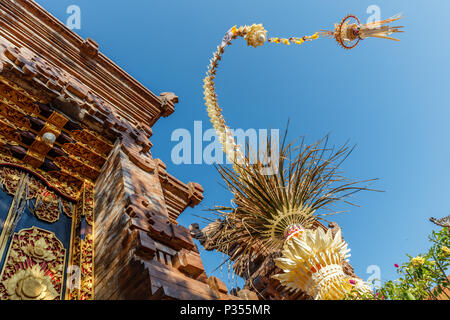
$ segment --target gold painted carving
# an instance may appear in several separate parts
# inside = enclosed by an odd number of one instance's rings
[[[92,181],[95,181],[99,174],[99,169],[98,171],[92,167],[86,164],[80,159],[72,155],[66,157],[61,156],[54,159],[54,164],[60,168],[65,169],[70,168],[71,174],[81,180],[88,179]]]
[[[83,195],[83,214],[86,218],[86,222],[87,221],[89,225],[93,226],[94,220],[94,185],[88,182],[85,182],[84,186]]]
[[[0,83],[0,135],[19,144],[28,151],[22,161],[28,165],[35,168],[39,168],[53,145],[45,142],[41,137],[46,133],[52,133],[56,138],[59,137],[65,125],[69,121],[67,117],[54,110],[48,118],[43,117],[40,113],[40,109],[34,102],[17,91],[5,85]],[[103,137],[87,129],[81,130],[65,131],[65,134],[76,140],[77,143],[65,148],[59,144],[70,156],[58,157],[52,162],[68,175],[81,181],[87,178],[94,182],[99,175],[100,169],[106,160],[106,156],[112,148],[112,144]],[[30,147],[21,142],[20,130],[33,132],[37,137]],[[31,121],[26,117],[30,115],[41,120],[45,124],[38,132],[32,128]]]
[[[97,171],[99,172],[104,163],[105,163],[106,159],[105,157],[97,153],[96,150],[84,145],[80,143],[67,143],[62,146],[62,148],[64,151],[74,156],[79,160],[83,162],[87,162],[91,166]]]
[[[68,121],[68,119],[64,116],[54,111],[50,116],[47,121],[47,123],[53,125],[54,127],[59,129],[59,132],[65,126]]]
[[[35,115],[39,114],[39,108],[34,104],[34,100],[30,98],[25,96],[25,92],[19,92],[24,90],[20,88],[12,88],[8,85],[4,83],[0,83],[0,90],[1,94],[0,97],[0,101],[6,104],[11,105],[15,105],[20,109],[26,112],[26,113]]]
[[[50,300],[61,299],[63,278],[65,263],[65,250],[62,244],[52,232],[34,227],[29,229],[24,229],[14,234],[2,273],[0,279],[0,299],[5,300]]]
[[[45,157],[45,156],[38,153],[33,150],[29,149],[28,149],[25,156],[22,161],[31,166],[37,168],[41,166],[44,161]]]
[[[26,200],[36,199],[32,213],[38,218],[44,221],[52,223],[58,220],[59,218],[60,211],[64,211],[68,216],[72,216],[71,209],[71,203],[68,201],[58,196],[55,192],[48,190],[44,184],[32,176],[27,176],[27,193],[25,194]],[[5,167],[0,167],[0,184],[4,185],[5,189],[9,194],[14,195],[17,190],[21,176],[22,171],[20,169]]]
[[[94,295],[93,292],[94,288],[93,283],[94,276],[93,255],[93,239],[91,234],[87,234],[84,240],[81,240],[81,279],[80,300],[92,300]]]
[[[4,282],[9,300],[54,300],[58,297],[58,293],[54,288],[50,277],[45,274],[37,264],[30,269],[21,270],[9,279]]]
[[[71,250],[69,261],[69,266],[75,266],[79,267],[81,264],[81,245],[80,247],[81,240],[79,236],[72,233]],[[67,293],[66,300],[80,300],[80,287],[76,287],[75,284],[78,284],[77,281],[81,282],[81,278],[79,279],[75,279],[76,274],[67,276],[71,276],[73,282],[70,287],[67,288]],[[72,227],[73,231],[79,223],[75,221],[78,214],[76,213],[72,221]],[[80,210],[76,210],[77,213]],[[74,269],[73,272],[77,272]]]
[[[113,145],[105,140],[106,139],[92,131],[82,130],[84,131],[77,130],[73,130],[75,131],[71,131],[71,135],[75,140],[84,145],[95,150],[99,154],[107,156],[112,149]]]
[[[82,186],[82,182],[70,175],[65,172],[60,172],[56,173],[57,178],[50,174],[42,170],[31,167],[33,166],[28,165],[17,159],[10,156],[6,152],[2,151],[0,154],[0,163],[18,165],[36,173],[40,176],[50,185],[54,188],[60,193],[71,199],[75,200],[79,198],[81,193]]]
[[[14,195],[16,192],[17,188],[18,188],[21,177],[19,170],[12,168],[4,167],[0,167],[0,184],[2,184],[10,195]]]
[[[79,287],[67,288],[67,300],[94,300],[94,251],[93,228],[90,229],[83,239],[80,234],[72,234],[72,250],[70,258],[70,265],[79,267],[81,271],[79,281]],[[82,232],[80,226],[81,218],[85,209],[84,205],[80,201],[80,205],[77,205],[72,222],[72,230]]]

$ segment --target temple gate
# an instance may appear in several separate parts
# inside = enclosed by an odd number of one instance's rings
[[[176,218],[189,206],[193,207],[203,199],[203,188],[198,184],[181,182],[167,172],[165,164],[151,155],[152,127],[159,118],[170,116],[179,98],[174,94],[166,92],[156,95],[144,87],[100,52],[97,43],[91,39],[82,39],[32,0],[4,1],[0,3],[0,293],[1,299],[230,299],[225,285],[217,278],[207,277],[197,248],[188,229],[177,224]]]

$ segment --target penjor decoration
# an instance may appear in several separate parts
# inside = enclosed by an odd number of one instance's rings
[[[218,66],[226,48],[234,39],[241,37],[245,39],[248,45],[255,48],[263,45],[267,42],[276,44],[299,45],[324,37],[334,38],[341,47],[349,50],[355,48],[361,40],[373,37],[394,40],[390,35],[401,32],[401,26],[389,26],[389,23],[402,19],[400,15],[381,21],[362,25],[356,16],[348,15],[330,31],[323,30],[310,36],[283,38],[276,37],[268,38],[267,32],[260,23],[249,26],[233,27],[227,32],[210,61],[207,74],[204,80],[204,98],[210,120],[222,145],[226,157],[233,163],[232,169],[219,165],[219,171],[234,196],[232,207],[215,207],[222,219],[217,229],[210,233],[210,243],[212,248],[228,254],[238,270],[248,267],[254,257],[259,254],[281,256],[274,259],[277,266],[285,272],[274,276],[285,286],[295,291],[302,290],[315,299],[341,299],[353,292],[365,294],[371,291],[362,280],[347,276],[344,272],[342,264],[349,256],[347,246],[339,231],[334,237],[329,229],[326,233],[314,223],[323,216],[318,210],[328,210],[333,215],[332,205],[361,190],[370,190],[360,185],[369,181],[353,181],[340,175],[339,166],[351,151],[346,145],[336,150],[327,147],[327,139],[323,139],[311,145],[306,145],[302,142],[300,146],[286,145],[283,141],[277,165],[278,169],[275,174],[269,175],[261,173],[262,164],[259,160],[255,163],[250,163],[250,156],[245,154],[236,143],[233,135],[226,123],[219,106],[214,83]],[[271,152],[268,146],[267,155]]]

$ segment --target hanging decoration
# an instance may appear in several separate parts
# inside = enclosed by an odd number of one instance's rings
[[[204,83],[204,99],[208,114],[227,158],[233,164],[232,169],[219,165],[219,171],[234,196],[232,207],[218,207],[214,209],[223,217],[219,227],[210,232],[211,241],[207,242],[211,248],[228,254],[238,269],[248,268],[253,258],[259,254],[272,255],[280,251],[282,256],[274,261],[284,272],[275,276],[283,285],[296,291],[301,290],[316,299],[341,299],[354,290],[362,294],[369,292],[368,285],[356,278],[351,278],[344,273],[342,264],[348,256],[347,246],[339,233],[333,237],[330,231],[325,232],[315,225],[315,221],[320,218],[319,209],[332,211],[331,205],[360,190],[370,190],[359,185],[365,181],[351,181],[340,174],[339,167],[351,151],[347,146],[334,150],[327,147],[325,139],[311,145],[302,144],[297,149],[283,143],[278,162],[278,172],[271,175],[261,174],[261,161],[251,164],[249,155],[244,153],[241,146],[237,145],[232,130],[227,126],[220,107],[215,89],[215,79],[219,63],[227,46],[238,37],[244,38],[249,46],[256,48],[267,43],[290,45],[299,45],[325,37],[333,37],[342,48],[350,50],[356,47],[362,40],[373,37],[394,40],[390,35],[401,32],[401,27],[392,27],[387,24],[401,19],[400,15],[377,22],[362,24],[356,16],[349,15],[336,24],[333,31],[322,30],[309,36],[283,38],[277,37],[267,38],[267,32],[260,23],[249,26],[232,27],[225,35],[210,61]],[[267,155],[271,152],[268,146]]]
[[[335,24],[335,29],[332,31],[323,30],[318,33],[319,34],[326,37],[333,37],[342,48],[350,50],[357,46],[360,41],[371,37],[376,38],[387,39],[395,41],[399,41],[399,40],[390,36],[391,34],[404,32],[401,30],[402,26],[389,26],[388,24],[401,19],[402,15],[397,15],[385,20],[376,21],[366,24],[361,24],[359,19],[355,16],[350,14],[343,18],[339,24]]]

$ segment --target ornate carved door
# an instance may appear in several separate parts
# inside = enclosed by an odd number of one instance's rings
[[[11,166],[0,166],[0,299],[64,299],[66,273],[72,239],[72,216],[75,205],[61,195],[36,174]]]

